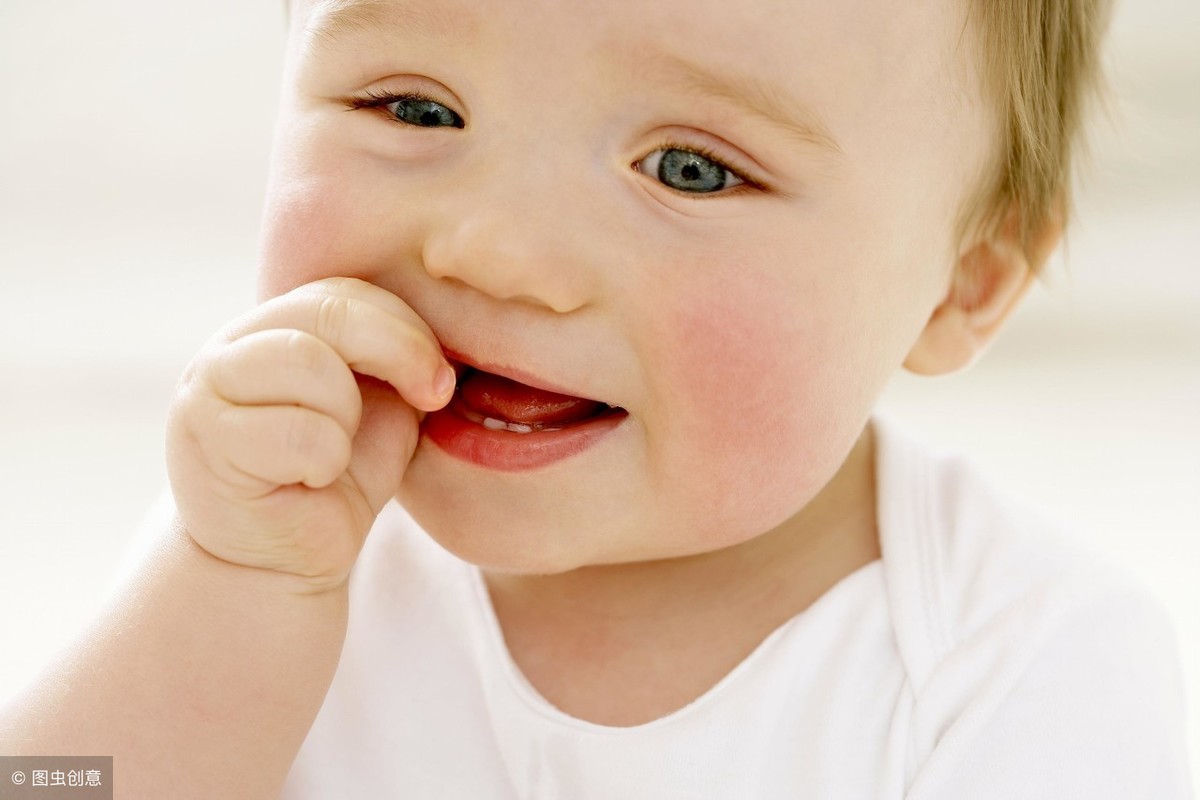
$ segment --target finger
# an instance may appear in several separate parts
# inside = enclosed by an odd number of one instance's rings
[[[374,304],[384,311],[408,323],[423,333],[440,352],[440,346],[432,330],[425,321],[416,311],[397,295],[381,287],[364,280],[341,276],[335,276],[315,281],[292,290],[302,293],[310,293],[318,295],[335,294]]]
[[[353,371],[381,379],[392,385],[412,406],[429,411],[443,407],[452,394],[454,375],[430,329],[403,301],[380,288],[358,280],[341,278],[324,280],[303,286],[266,303],[225,331],[229,341],[257,331],[273,328],[291,328],[308,332],[329,344]]]
[[[377,515],[388,501],[399,491],[401,481],[417,445],[419,434],[419,415],[411,406],[405,403],[383,383],[368,377],[360,377],[358,382],[363,398],[363,417],[353,441],[351,458],[347,473],[369,504],[373,514]]]
[[[210,440],[206,445],[217,468],[236,484],[263,494],[283,485],[302,484],[311,488],[322,488],[329,485],[345,472],[351,457],[351,439],[333,418],[310,409],[293,406],[240,406],[228,405],[216,414]]]
[[[292,329],[271,329],[252,333],[219,350],[211,359],[208,370],[202,370],[211,393],[232,404],[244,406],[299,405],[329,416],[337,421],[349,437],[353,437],[359,423],[362,401],[351,369],[330,345],[309,333]]]

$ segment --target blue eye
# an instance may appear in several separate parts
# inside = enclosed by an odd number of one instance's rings
[[[464,128],[464,122],[458,114],[445,106],[432,100],[416,97],[398,99],[383,106],[398,119],[406,123],[423,127],[447,127]]]
[[[639,171],[656,177],[664,185],[681,192],[702,194],[715,192],[745,183],[743,179],[715,158],[697,151],[675,147],[666,147],[655,151],[637,164]]]
[[[443,104],[420,94],[392,94],[373,91],[368,91],[369,98],[347,98],[342,101],[351,109],[374,108],[383,110],[390,119],[409,125],[420,127],[442,127],[465,128],[465,122],[458,114]]]

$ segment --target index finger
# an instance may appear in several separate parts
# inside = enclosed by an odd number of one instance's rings
[[[440,346],[428,325],[399,297],[375,285],[353,278],[327,278],[300,287],[267,302],[222,330],[225,341],[231,342],[255,332],[278,328],[302,330],[328,343],[353,371],[377,378],[390,384],[414,407],[428,411],[439,409],[448,401],[454,387],[454,370],[444,357]]]

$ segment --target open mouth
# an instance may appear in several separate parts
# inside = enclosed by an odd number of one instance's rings
[[[523,434],[558,431],[584,424],[602,417],[625,413],[624,409],[596,400],[561,393],[528,385],[508,377],[495,374],[459,362],[455,363],[458,379],[455,394],[450,404],[454,411],[469,421],[491,430]]]
[[[590,449],[622,426],[629,415],[625,409],[593,399],[567,394],[547,385],[538,378],[508,367],[492,367],[509,374],[502,375],[468,364],[447,353],[459,376],[454,395],[447,407],[427,414],[422,427],[423,435],[441,450],[458,459],[491,469],[512,472],[546,467]],[[531,385],[519,379],[543,384]]]

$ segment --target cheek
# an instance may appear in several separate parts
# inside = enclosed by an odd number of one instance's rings
[[[692,437],[702,433],[705,440],[725,453],[752,449],[750,440],[786,424],[786,417],[779,413],[779,405],[787,400],[780,396],[776,378],[784,343],[777,328],[751,316],[736,297],[724,296],[705,299],[674,309],[665,322],[663,342],[671,357],[663,366],[662,377],[671,385],[675,403],[689,411],[680,421],[687,421]]]
[[[258,298],[261,302],[313,281],[332,276],[354,277],[373,282],[379,280],[381,265],[393,265],[406,255],[404,248],[417,241],[414,218],[381,195],[371,176],[351,174],[343,165],[340,172],[332,164],[326,171],[318,161],[304,163],[304,175],[274,174],[268,194],[259,246]]]
[[[337,194],[326,190],[319,180],[277,178],[273,181],[267,198],[259,249],[258,298],[261,302],[313,281],[336,274],[339,265],[344,259],[344,240],[350,233],[350,208]]]
[[[837,378],[841,363],[853,355],[837,348],[838,334],[834,320],[822,317],[822,303],[796,286],[742,283],[704,287],[692,280],[687,303],[664,307],[654,328],[659,354],[654,383],[659,388],[653,416],[661,430],[661,491],[688,491],[677,476],[688,474],[687,486],[695,493],[684,501],[695,519],[708,521],[715,536],[730,536],[737,525],[746,533],[764,531],[796,511],[831,477],[855,438],[854,419],[858,404],[852,387]]]

